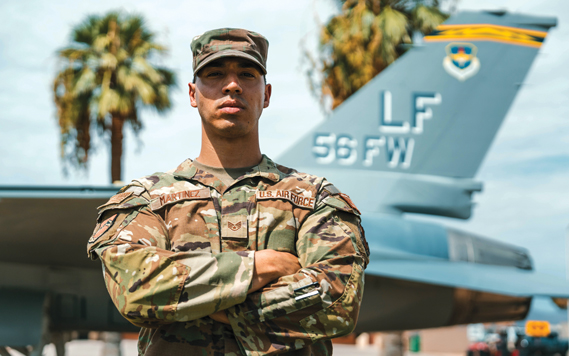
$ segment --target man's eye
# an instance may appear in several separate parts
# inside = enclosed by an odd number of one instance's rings
[[[243,76],[251,78],[255,78],[255,75],[253,73],[245,72],[244,71]]]
[[[219,72],[212,72],[210,73],[209,74],[208,72],[207,77],[215,77],[221,75],[221,73]]]

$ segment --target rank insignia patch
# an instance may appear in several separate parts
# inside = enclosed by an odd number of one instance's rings
[[[447,55],[443,61],[443,66],[447,73],[461,81],[463,81],[475,75],[478,71],[480,67],[480,62],[476,56],[477,52],[477,47],[470,43],[463,43],[455,42],[447,45],[445,48]]]
[[[117,214],[112,215],[112,216],[100,223],[96,226],[92,236],[89,240],[89,243],[93,243],[97,241],[100,236],[101,236],[111,228],[115,221],[118,215],[119,214]]]
[[[234,224],[234,223],[228,221],[228,228],[233,231],[236,231],[240,229],[242,225],[242,223],[240,222]]]
[[[222,238],[237,238],[241,239],[244,238],[248,238],[248,234],[247,215],[239,216],[222,216]]]

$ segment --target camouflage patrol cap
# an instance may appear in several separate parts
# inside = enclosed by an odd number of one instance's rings
[[[224,57],[238,57],[247,59],[258,65],[263,73],[266,74],[266,63],[268,51],[268,40],[260,34],[243,29],[225,28],[208,31],[196,37],[192,40],[191,47],[193,54],[193,69],[194,75],[208,63],[216,59]]]

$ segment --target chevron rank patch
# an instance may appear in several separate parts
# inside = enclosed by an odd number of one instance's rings
[[[222,216],[222,238],[248,238],[248,234],[247,215],[239,215],[237,216]]]

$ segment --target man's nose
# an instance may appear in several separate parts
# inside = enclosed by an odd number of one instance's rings
[[[242,91],[242,89],[239,82],[238,76],[233,74],[231,74],[227,76],[227,80],[223,88],[223,92],[227,94],[231,93],[235,93],[240,94]]]

